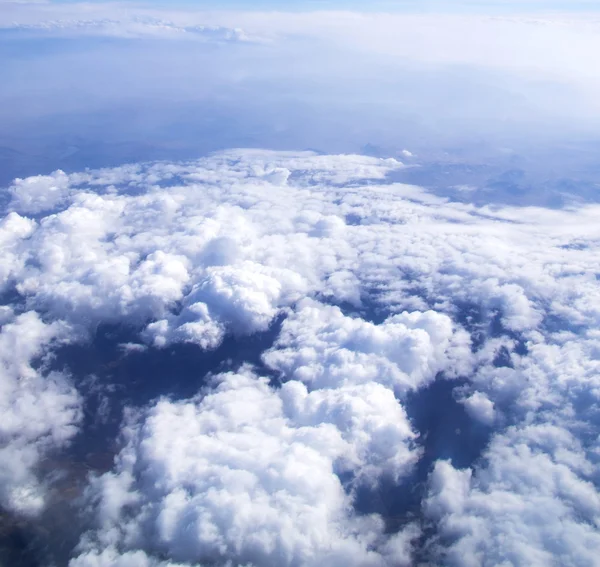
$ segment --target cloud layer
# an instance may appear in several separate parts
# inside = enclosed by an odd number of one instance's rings
[[[180,342],[213,351],[226,340],[277,329],[278,336],[262,355],[261,368],[246,366],[208,377],[206,386],[191,400],[164,398],[125,412],[121,446],[111,471],[92,478],[85,492],[87,530],[73,554],[72,567],[111,565],[324,565],[407,565],[422,555],[435,564],[593,565],[598,548],[598,351],[598,206],[561,210],[477,207],[436,197],[417,187],[390,182],[389,175],[405,167],[398,160],[236,149],[191,162],[142,164],[16,180],[9,189],[13,200],[1,226],[4,306],[0,349],[5,376],[0,404],[12,421],[1,430],[6,450],[17,456],[0,476],[1,505],[17,513],[35,514],[44,507],[44,478],[36,474],[42,456],[65,447],[78,429],[82,401],[65,375],[51,374],[43,356],[61,341],[89,341],[99,325],[110,323],[130,327],[142,348],[163,349]],[[377,490],[387,483],[404,492],[424,456],[425,436],[409,419],[411,396],[439,380],[456,380],[454,394],[478,427],[489,428],[491,439],[481,458],[465,469],[435,458],[418,512],[393,530],[386,514],[361,512],[356,503],[361,490]]]

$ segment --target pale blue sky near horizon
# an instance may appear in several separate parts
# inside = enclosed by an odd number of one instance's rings
[[[483,163],[485,167],[513,168],[515,159],[525,160],[537,179],[545,175],[550,161],[563,179],[594,167],[600,127],[600,81],[594,54],[600,52],[600,17],[509,17],[521,13],[596,10],[600,2],[552,0],[376,0],[369,2],[354,0],[139,0],[51,0],[47,2],[13,3],[0,0],[0,15],[5,23],[0,38],[0,65],[3,81],[0,90],[0,187],[19,176],[158,159],[186,159],[224,148],[312,149],[328,153],[365,153],[386,156],[408,150],[424,161]],[[372,13],[367,18],[323,13],[320,9]],[[477,167],[473,178],[452,178],[457,188],[480,182]],[[241,42],[227,31],[236,28],[247,34]],[[212,33],[210,26],[223,26],[223,34]],[[153,22],[174,22],[162,28]],[[412,18],[417,11],[427,16]]]
[[[365,12],[380,11],[419,12],[423,11],[448,12],[491,12],[514,13],[548,11],[572,12],[589,11],[600,11],[600,0],[479,0],[308,0],[176,0],[169,2],[162,0],[141,0],[128,3],[150,6],[195,8],[202,9],[268,10],[287,11],[336,10],[349,10]],[[52,0],[52,3],[62,4],[82,3],[82,0]],[[87,0],[86,3],[97,4],[107,3],[107,0]]]

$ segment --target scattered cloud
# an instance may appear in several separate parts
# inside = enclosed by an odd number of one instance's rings
[[[0,404],[11,418],[0,430],[10,456],[0,478],[1,505],[29,515],[43,508],[44,479],[36,476],[36,465],[48,451],[64,448],[77,431],[82,401],[66,376],[49,372],[44,358],[59,341],[88,341],[99,324],[127,325],[135,336],[120,350],[137,356],[181,342],[215,350],[228,337],[239,338],[271,329],[278,335],[262,354],[262,366],[208,376],[209,384],[189,400],[166,398],[126,411],[122,446],[110,471],[92,478],[86,491],[86,530],[72,560],[73,567],[108,565],[189,565],[201,562],[265,565],[411,565],[416,547],[432,561],[464,566],[511,561],[516,565],[546,565],[556,558],[564,565],[593,565],[598,549],[597,459],[599,316],[598,205],[559,210],[482,206],[452,202],[389,178],[405,165],[393,159],[234,149],[191,162],[161,162],[16,180],[9,189],[13,199],[1,226],[3,311],[0,350],[5,375]],[[490,442],[479,459],[462,469],[445,460],[434,460],[420,511],[429,529],[414,515],[392,536],[386,518],[381,512],[360,513],[356,504],[361,489],[376,490],[388,481],[402,492],[424,458],[427,439],[409,420],[410,395],[438,380],[455,380],[454,396],[477,426],[490,430]]]

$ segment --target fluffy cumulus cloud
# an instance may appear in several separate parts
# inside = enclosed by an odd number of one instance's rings
[[[127,445],[119,455],[114,472],[101,477],[89,488],[98,503],[99,530],[83,539],[84,552],[70,564],[74,566],[112,565],[114,548],[133,554],[149,552],[185,563],[273,565],[382,565],[405,562],[406,545],[396,546],[383,536],[383,522],[378,516],[358,516],[352,512],[351,499],[338,477],[342,471],[385,468],[401,474],[416,457],[409,446],[414,435],[392,393],[379,385],[310,393],[298,382],[288,382],[279,392],[270,388],[266,380],[246,373],[224,375],[212,393],[180,404],[162,400],[127,428]]]
[[[43,361],[44,354],[52,344],[68,339],[69,331],[61,322],[45,324],[34,311],[17,315],[9,307],[3,306],[0,311],[0,411],[2,415],[0,422],[0,506],[18,514],[35,515],[44,507],[45,491],[33,472],[48,452],[66,445],[76,433],[81,416],[81,399],[66,377],[60,374],[45,371]]]
[[[437,373],[443,370],[453,372],[452,359],[460,360],[463,365],[470,355],[468,334],[460,333],[456,338],[453,334],[453,326],[449,317],[432,311],[395,314],[378,326],[359,317],[344,316],[339,307],[325,305],[309,300],[304,300],[297,305],[295,313],[286,319],[275,347],[264,355],[265,362],[270,366],[279,370],[283,376],[306,382],[315,388],[337,387],[342,384],[379,382],[386,385],[400,394],[421,387],[434,379]]]
[[[0,479],[3,506],[40,510],[44,502],[35,467],[46,452],[65,446],[76,430],[80,399],[64,376],[47,372],[43,357],[57,342],[88,337],[102,323],[126,324],[138,337],[128,350],[142,353],[184,342],[212,351],[225,341],[271,330],[278,335],[262,354],[262,365],[209,377],[209,385],[189,400],[162,399],[126,414],[122,445],[111,471],[93,477],[86,491],[88,527],[71,559],[73,567],[149,565],[410,565],[416,545],[436,564],[593,565],[598,551],[598,378],[600,304],[597,205],[561,210],[477,207],[435,197],[420,188],[391,182],[387,174],[405,166],[397,161],[364,157],[239,150],[220,153],[194,162],[146,164],[17,180],[10,189],[13,199],[0,227],[2,292],[5,299],[0,347],[4,371],[0,405],[11,419],[0,426],[4,449],[17,457],[3,460]],[[455,380],[454,400],[491,439],[480,459],[462,469],[443,459],[434,463],[419,516],[411,519],[393,536],[387,516],[358,510],[359,492],[390,484],[405,492],[428,443],[408,417],[411,396],[438,380]]]
[[[485,455],[486,465],[474,473],[470,470],[458,470],[444,460],[437,463],[431,477],[431,490],[424,506],[430,516],[439,522],[442,543],[438,552],[446,564],[466,566],[507,564],[514,565],[595,565],[600,551],[600,536],[598,529],[600,518],[600,496],[592,480],[597,474],[594,461],[586,459],[584,450],[579,441],[563,429],[549,424],[510,428],[507,432],[494,439]]]
[[[19,180],[13,187],[12,213],[4,221],[20,228],[7,231],[12,260],[5,269],[4,286],[14,286],[31,307],[77,322],[127,318],[140,322],[153,320],[147,332],[163,343],[173,340],[201,340],[215,345],[224,331],[246,333],[265,329],[276,314],[312,293],[327,301],[346,301],[359,306],[364,298],[391,311],[426,311],[428,307],[456,316],[457,305],[472,303],[487,314],[498,313],[501,326],[516,333],[537,327],[550,300],[550,311],[567,310],[586,290],[568,283],[582,280],[586,288],[593,284],[585,273],[553,273],[561,268],[560,257],[577,255],[563,248],[569,227],[576,224],[574,237],[585,233],[592,223],[591,215],[562,214],[563,229],[544,233],[557,219],[541,211],[538,220],[512,230],[514,211],[477,210],[432,197],[415,187],[374,183],[402,164],[393,160],[346,156],[318,156],[308,153],[272,154],[255,151],[223,154],[194,163],[128,167],[69,175],[69,190],[61,174],[48,179]],[[554,244],[559,254],[555,265],[547,258],[531,264],[526,253],[539,242]],[[45,195],[38,199],[40,185],[56,186],[54,178],[61,179],[62,206]],[[428,332],[444,320],[431,314],[420,316]],[[368,187],[355,184],[362,179],[372,180]],[[25,216],[36,209],[35,221]]]
[[[56,176],[17,181],[12,188],[14,213],[4,221],[21,226],[16,234],[11,230],[7,238],[18,239],[32,221],[20,215],[38,213],[36,229],[14,258],[28,264],[5,273],[4,286],[15,286],[33,307],[79,323],[91,320],[153,320],[147,334],[162,344],[171,340],[196,340],[209,346],[218,344],[224,329],[238,334],[264,330],[282,307],[291,305],[306,294],[326,289],[330,278],[333,293],[348,283],[352,275],[346,268],[355,256],[349,243],[340,237],[347,227],[342,219],[321,209],[308,186],[314,183],[342,183],[366,177],[376,179],[402,164],[397,162],[345,156],[333,159],[309,154],[267,155],[252,153],[239,155],[223,155],[195,165],[165,164],[72,175],[69,195],[62,206],[39,187],[53,187]],[[306,171],[300,192],[287,186],[288,170],[280,164]],[[171,190],[165,192],[158,183],[175,179]],[[55,214],[41,215],[43,208]]]

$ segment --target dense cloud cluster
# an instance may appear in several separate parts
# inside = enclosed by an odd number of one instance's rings
[[[339,475],[349,470],[373,478],[383,469],[401,475],[418,457],[408,444],[415,436],[391,391],[377,385],[309,392],[297,382],[289,382],[275,392],[264,379],[244,373],[224,375],[215,390],[199,399],[178,403],[160,401],[143,416],[141,423],[129,424],[127,445],[118,458],[115,473],[101,476],[91,488],[100,502],[98,541],[84,545],[93,548],[73,562],[73,566],[110,565],[111,548],[146,550],[189,564],[230,561],[234,564],[275,565],[385,565],[387,560],[406,562],[406,548],[396,549],[383,535],[383,522],[379,517],[353,515],[351,496],[344,491]]]
[[[446,461],[438,461],[431,477],[431,492],[425,503],[426,512],[439,523],[442,550],[448,564],[465,566],[510,564],[519,565],[595,565],[600,551],[598,524],[600,517],[600,495],[590,479],[594,477],[594,462],[587,459],[581,443],[565,429],[549,424],[512,427],[494,439],[485,455],[486,465],[473,475],[471,470],[458,470]]]
[[[326,305],[309,300],[303,300],[297,304],[295,313],[285,320],[281,333],[273,349],[264,354],[264,359],[269,366],[280,371],[285,378],[306,382],[313,388],[336,388],[343,384],[366,383],[376,382],[385,385],[397,393],[401,393],[424,386],[441,371],[454,372],[452,361],[459,361],[463,366],[470,354],[468,334],[464,333],[453,335],[452,323],[449,317],[432,311],[395,314],[378,325],[359,318],[344,316],[339,307]]]
[[[35,312],[31,311],[18,315],[9,307],[3,306],[0,310],[0,411],[2,415],[0,422],[0,504],[21,514],[34,515],[40,512],[44,504],[44,491],[33,472],[47,452],[66,445],[75,434],[81,417],[81,398],[63,374],[44,371],[43,354],[55,343],[69,339],[69,330],[63,322],[44,323]]]
[[[35,513],[43,508],[44,492],[36,466],[47,452],[62,449],[76,433],[83,401],[65,375],[50,372],[45,361],[57,342],[90,341],[99,325],[110,323],[131,327],[141,348],[162,349],[181,342],[214,351],[226,340],[276,329],[277,339],[262,353],[262,367],[247,366],[207,377],[208,383],[191,399],[164,398],[125,412],[121,447],[111,471],[91,478],[85,493],[87,530],[73,556],[71,567],[189,565],[410,565],[416,548],[426,549],[432,562],[459,565],[593,565],[600,549],[598,467],[599,261],[594,249],[600,238],[597,206],[559,210],[476,207],[436,197],[417,187],[389,182],[388,174],[405,166],[393,159],[242,150],[225,152],[189,163],[156,163],[16,180],[10,189],[12,201],[0,228],[3,260],[0,271],[5,302],[0,343],[3,376],[0,407],[11,419],[0,426],[4,450],[13,455],[0,469],[0,504],[17,513]],[[440,380],[456,380],[455,397],[477,426],[489,428],[491,439],[480,460],[461,470],[445,459],[435,461],[420,508],[422,518],[408,518],[398,532],[382,514],[357,510],[357,493],[387,482],[404,491],[424,452],[425,435],[408,419],[409,396]]]

